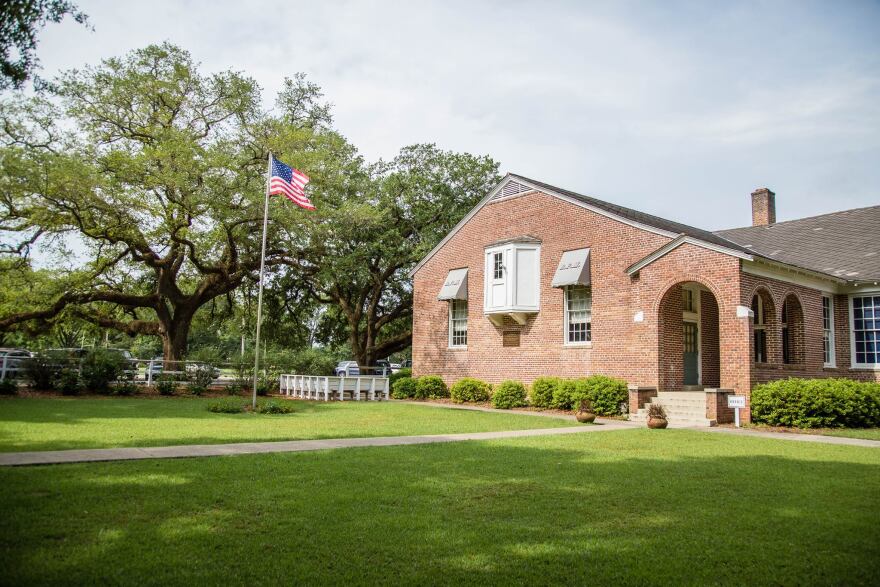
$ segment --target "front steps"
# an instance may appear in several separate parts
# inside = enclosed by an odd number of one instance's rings
[[[683,391],[679,392],[660,392],[647,403],[644,408],[640,409],[635,413],[629,415],[629,420],[634,422],[647,423],[647,409],[649,404],[660,404],[665,408],[669,427],[708,427],[715,426],[718,422],[706,418],[706,393],[701,391]]]

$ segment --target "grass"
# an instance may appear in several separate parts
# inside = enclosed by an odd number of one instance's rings
[[[821,435],[863,439],[880,441],[880,428],[822,428],[804,429],[793,427],[770,426],[763,424],[752,424],[747,426],[748,429],[781,433]]]
[[[115,447],[154,446],[284,440],[456,433],[572,426],[573,422],[553,418],[444,409],[391,402],[313,402],[289,401],[296,411],[292,414],[276,415],[211,413],[206,408],[217,399],[187,397],[157,398],[12,398],[0,400],[0,452]]]
[[[565,436],[315,452],[0,469],[4,497],[0,502],[0,574],[5,584],[345,584],[875,584],[880,572],[880,451],[868,448],[798,443],[679,430],[654,431],[638,429]]]

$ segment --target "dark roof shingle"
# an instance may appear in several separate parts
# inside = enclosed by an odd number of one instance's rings
[[[757,255],[791,265],[841,278],[850,281],[870,281],[880,279],[880,205],[849,210],[777,223],[767,226],[753,226],[717,231],[717,235],[734,242]]]

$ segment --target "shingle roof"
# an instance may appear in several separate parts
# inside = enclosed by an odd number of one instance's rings
[[[735,242],[762,257],[852,281],[880,280],[880,206],[871,206],[778,223],[767,226],[754,226],[717,231],[718,235]]]
[[[567,196],[624,218],[628,220],[673,233],[678,235],[682,234],[693,237],[705,242],[749,254],[753,253],[754,251],[715,233],[614,204],[522,176],[510,173],[512,177],[519,178],[533,185]]]

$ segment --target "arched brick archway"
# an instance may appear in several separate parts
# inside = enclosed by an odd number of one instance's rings
[[[782,362],[788,364],[803,364],[805,360],[804,317],[803,307],[797,295],[789,292],[784,298],[780,314],[781,332],[781,344]]]
[[[694,280],[677,282],[667,288],[658,305],[658,389],[665,391],[677,391],[690,388],[709,387],[720,387],[720,345],[719,304],[716,295],[704,284]]]
[[[753,315],[751,322],[751,361],[757,364],[772,363],[779,364],[782,360],[782,346],[780,338],[781,333],[778,327],[778,314],[776,308],[776,302],[767,287],[759,286],[752,293],[750,304]]]

